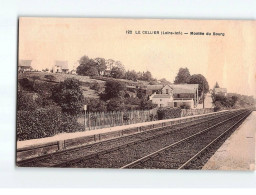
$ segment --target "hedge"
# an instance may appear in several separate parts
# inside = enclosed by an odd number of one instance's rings
[[[60,109],[52,108],[49,109],[40,109],[33,111],[18,111],[17,114],[17,140],[19,141],[24,140],[35,139],[53,136],[59,133],[68,132],[82,131],[83,130],[83,126],[78,123],[77,122],[77,117],[66,114],[63,114]]]
[[[158,120],[169,119],[173,118],[177,118],[181,117],[181,108],[161,108],[157,111],[158,119]]]

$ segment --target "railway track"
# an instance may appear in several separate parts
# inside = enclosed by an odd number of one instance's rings
[[[161,142],[167,144],[180,140],[187,134],[197,132],[201,128],[206,128],[218,122],[229,118],[235,114],[241,114],[242,111],[235,111],[222,114],[193,121],[189,123],[183,123],[168,127],[158,128],[160,130],[151,130],[135,134],[96,143],[80,147],[59,152],[52,154],[23,161],[17,163],[18,166],[52,167],[114,167],[119,168],[128,163],[147,155],[162,146]],[[150,147],[145,150],[145,145]]]
[[[197,169],[201,168],[206,161],[202,162],[200,157],[203,155],[208,155],[205,153],[210,151],[220,140],[225,141],[226,136],[231,134],[242,122],[251,112],[246,112],[232,118],[219,123],[198,133],[192,135],[184,139],[163,148],[133,162],[121,167],[121,169],[128,168],[146,168],[150,169],[154,168],[169,169]]]

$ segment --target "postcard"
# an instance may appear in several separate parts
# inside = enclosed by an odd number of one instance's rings
[[[17,93],[16,166],[21,167],[103,168],[129,169],[230,170],[255,170],[256,100],[256,22],[252,20],[190,20],[154,19],[75,18],[20,17],[19,22],[17,78]]]

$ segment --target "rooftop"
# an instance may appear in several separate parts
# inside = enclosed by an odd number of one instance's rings
[[[57,61],[56,60],[55,65],[61,67],[63,69],[69,69],[68,65],[68,61]]]
[[[19,60],[19,62],[18,66],[23,67],[31,67],[31,64],[32,60]]]

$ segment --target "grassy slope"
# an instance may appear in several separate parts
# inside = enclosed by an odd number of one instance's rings
[[[91,83],[97,82],[100,84],[104,85],[105,81],[98,79],[93,79],[87,76],[74,75],[70,74],[55,73],[37,72],[24,72],[26,73],[19,74],[18,77],[19,79],[26,78],[31,78],[35,76],[39,77],[39,80],[46,82],[50,81],[43,77],[46,75],[52,75],[56,78],[55,82],[61,82],[68,78],[74,78],[79,80],[82,84],[82,88],[84,97],[95,98],[99,98],[99,97],[98,93],[94,90],[90,89],[90,87],[89,87]],[[122,79],[115,79],[116,80],[124,82],[128,85],[146,85],[149,83],[145,81],[140,81],[136,82],[128,80]],[[114,78],[105,78],[104,76],[104,79],[112,79]]]

